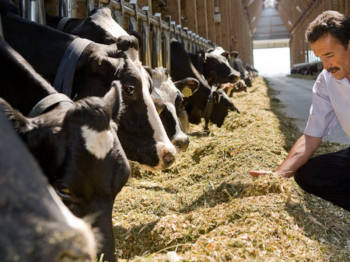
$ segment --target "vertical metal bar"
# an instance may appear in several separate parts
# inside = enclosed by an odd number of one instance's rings
[[[68,15],[67,3],[66,1],[68,0],[59,0],[58,3],[58,10],[59,16],[63,17],[67,17]]]
[[[59,15],[62,16],[75,18],[77,15],[77,1],[75,0],[59,0]]]
[[[19,13],[21,17],[25,18],[26,10],[25,11],[26,5],[26,1],[24,0],[19,0]]]
[[[142,10],[146,12],[147,16],[148,19],[146,21],[142,21],[142,33],[143,37],[142,54],[142,61],[144,65],[148,66],[152,66],[151,55],[151,50],[150,45],[151,47],[150,40],[151,42],[150,31],[150,22],[149,17],[150,19],[149,7],[147,6],[143,7]]]
[[[170,36],[170,31],[163,31],[162,33],[162,37],[163,49],[162,47],[163,55],[163,67],[165,67],[170,73],[170,63],[171,55],[170,44],[170,40],[171,34]]]
[[[25,2],[25,5],[24,9],[25,13],[24,12],[24,17],[29,20],[32,21],[42,24],[46,24],[45,10],[43,0],[30,0]]]
[[[94,0],[87,0],[87,15],[91,13],[90,12],[94,9]]]
[[[163,65],[162,40],[161,33],[162,35],[162,30],[161,23],[162,25],[161,17],[161,13],[155,13],[155,15],[154,15],[157,20],[159,24],[159,26],[153,26],[152,29],[152,68],[164,66]]]

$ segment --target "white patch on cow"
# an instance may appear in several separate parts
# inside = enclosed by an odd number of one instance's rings
[[[111,13],[109,8],[102,8],[104,9],[99,9],[96,13],[91,16],[92,21],[106,31],[110,33],[113,37],[117,38],[123,35],[128,35],[128,33],[112,18]]]
[[[113,147],[113,142],[114,142],[112,133],[110,130],[106,130],[99,132],[96,131],[92,129],[85,125],[86,126],[82,126],[82,135],[85,141],[85,145],[87,150],[97,158],[102,159],[110,152]]]
[[[173,143],[178,139],[185,139],[189,137],[184,133],[182,129],[177,115],[175,106],[175,102],[178,92],[178,90],[174,84],[170,76],[165,73],[165,69],[162,67],[158,67],[153,70],[152,74],[152,78],[154,86],[158,93],[162,98],[164,103],[173,116],[175,116],[176,126],[175,137],[171,137]],[[178,152],[178,147],[177,150]]]
[[[134,48],[130,48],[126,51],[123,52],[138,66],[139,69],[141,66],[141,61],[140,63],[139,58],[138,51]]]
[[[171,142],[168,137],[156,109],[150,94],[149,89],[150,88],[148,79],[149,75],[143,67],[141,67],[142,87],[144,101],[147,107],[147,113],[149,121],[154,131],[154,138],[157,142],[156,147],[158,156],[160,160],[159,165],[154,168],[159,169],[164,166],[163,158],[164,154],[169,153],[175,156],[176,152],[175,146]]]
[[[81,219],[74,216],[71,212],[62,202],[54,190],[51,186],[48,186],[49,193],[57,206],[59,211],[67,225],[73,230],[80,234],[85,241],[85,243],[82,243],[82,247],[84,247],[85,251],[89,254],[91,258],[95,258],[97,250],[95,237],[90,226]]]
[[[177,96],[178,92],[178,90],[174,84],[170,76],[166,75],[164,70],[166,69],[162,68],[163,67],[158,67],[153,70],[152,78],[153,82],[155,88],[162,98],[164,102],[168,102],[174,105],[175,105],[175,100]]]

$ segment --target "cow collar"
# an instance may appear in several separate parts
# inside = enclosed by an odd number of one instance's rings
[[[211,93],[208,98],[204,109],[202,113],[202,117],[207,118],[209,118],[212,112],[214,104],[213,93],[213,91],[211,91]]]
[[[65,30],[63,30],[66,25],[68,22],[68,21],[72,19],[73,18],[67,17],[63,17],[59,22],[57,26],[57,28],[58,30],[63,32]]]
[[[42,99],[33,107],[28,116],[29,117],[35,117],[40,115],[48,111],[56,105],[61,102],[67,102],[73,104],[75,103],[68,97],[64,94],[59,93],[55,93],[47,96]]]
[[[72,89],[75,70],[76,65],[81,55],[84,50],[92,41],[85,39],[77,37],[71,43],[68,47],[61,61],[58,69],[56,75],[54,82],[54,88],[59,92],[65,94],[69,97],[72,97]]]

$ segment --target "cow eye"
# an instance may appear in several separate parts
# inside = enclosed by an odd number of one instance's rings
[[[132,95],[133,94],[135,90],[134,86],[127,85],[123,85],[123,89],[128,95]]]

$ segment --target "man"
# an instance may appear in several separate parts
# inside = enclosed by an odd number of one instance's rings
[[[329,135],[336,124],[338,120],[346,133],[350,138],[350,17],[346,16],[335,11],[325,11],[310,24],[306,32],[306,37],[315,55],[321,58],[324,68],[314,84],[312,104],[308,121],[303,135],[296,141],[287,157],[274,172],[262,171],[251,171],[250,175],[272,174],[287,178],[294,175],[295,180],[300,187],[306,191],[332,202],[350,211],[350,148],[345,149],[338,152],[321,155],[311,158],[322,141],[322,137]]]

